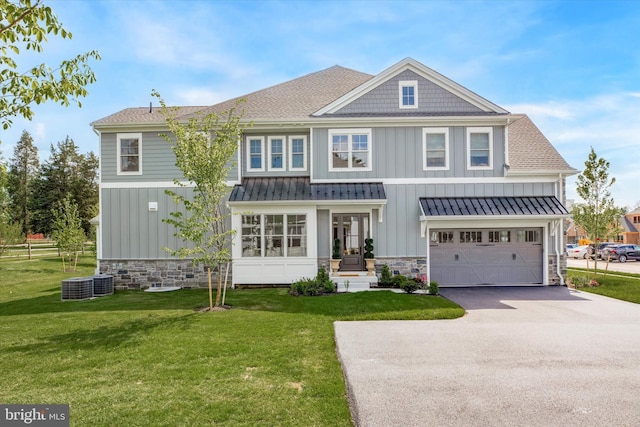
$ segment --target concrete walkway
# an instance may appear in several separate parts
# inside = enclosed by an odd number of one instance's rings
[[[465,308],[468,314],[457,320],[412,321],[336,322],[335,327],[338,352],[346,377],[354,421],[359,426],[640,426],[640,306],[596,295],[568,290],[564,287],[527,287],[523,288],[457,288],[441,289],[442,294]]]

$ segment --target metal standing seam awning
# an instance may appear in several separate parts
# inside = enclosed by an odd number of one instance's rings
[[[421,236],[425,237],[427,222],[431,220],[462,220],[485,219],[498,219],[502,220],[531,218],[557,220],[568,217],[569,213],[559,200],[554,196],[520,196],[516,197],[422,197],[418,199],[421,211]]]
[[[380,210],[379,220],[382,221],[382,210],[387,201],[383,184],[379,182],[317,183],[311,183],[309,177],[259,177],[255,178],[244,178],[242,183],[234,186],[228,200],[229,205],[251,204],[265,202],[272,204],[298,202],[313,202],[317,204],[338,205],[372,205]]]

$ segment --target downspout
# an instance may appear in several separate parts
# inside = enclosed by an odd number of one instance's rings
[[[566,285],[564,279],[561,273],[560,260],[561,254],[560,250],[563,246],[564,229],[563,225],[563,219],[560,219],[556,227],[558,235],[556,237],[556,264],[557,274],[560,280],[560,285],[562,286]],[[563,178],[561,173],[559,173],[558,190],[558,196],[559,200],[564,201],[562,196],[563,192],[562,181],[563,183]]]

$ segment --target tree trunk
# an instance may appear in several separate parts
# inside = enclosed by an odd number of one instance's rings
[[[207,271],[208,273],[208,279],[209,299],[209,310],[212,311],[213,311],[212,289],[211,270],[211,269],[209,266]]]
[[[220,306],[221,298],[221,286],[222,284],[221,265],[219,262],[218,267],[218,275],[217,286],[216,301],[215,306],[218,307]]]

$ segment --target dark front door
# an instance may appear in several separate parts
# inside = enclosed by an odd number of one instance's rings
[[[333,214],[333,241],[337,238],[341,240],[342,250],[342,261],[340,267],[340,271],[362,271],[365,269],[363,256],[364,252],[364,241],[369,235],[369,214]]]

